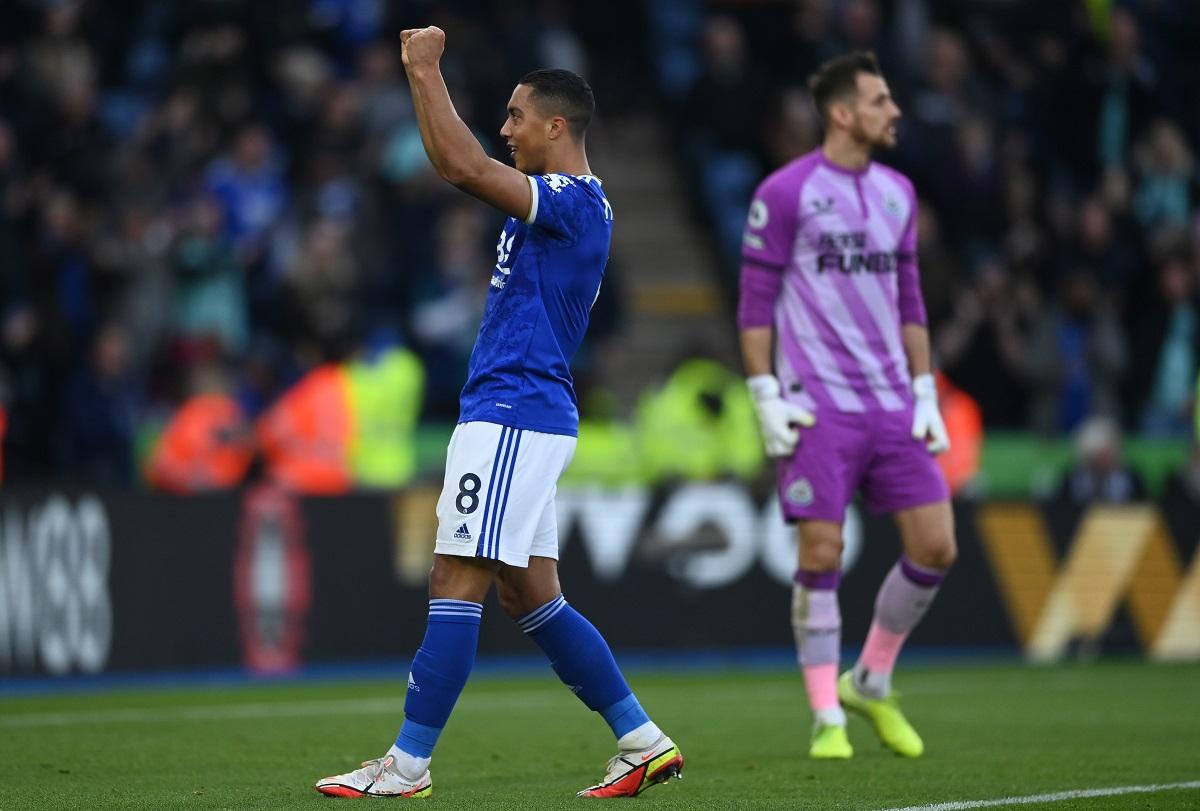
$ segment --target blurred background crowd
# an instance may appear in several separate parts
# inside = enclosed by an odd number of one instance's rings
[[[397,48],[400,29],[437,22],[454,34],[444,65],[459,111],[497,157],[504,151],[497,132],[516,76],[549,63],[590,73],[585,53],[608,28],[565,3],[385,3],[380,0],[180,0],[176,2],[19,0],[4,3],[0,45],[0,390],[7,415],[4,456],[10,479],[58,475],[98,482],[128,482],[180,405],[201,394],[219,408],[195,411],[200,427],[222,426],[229,442],[316,368],[354,358],[370,361],[401,350],[420,364],[404,368],[399,410],[451,422],[484,301],[499,218],[439,180],[426,162]],[[603,99],[616,99],[596,76]]]
[[[820,132],[805,80],[821,61],[851,48],[876,51],[904,115],[898,150],[882,158],[911,176],[923,202],[919,226],[921,270],[936,354],[943,371],[979,402],[986,425],[1055,433],[1074,430],[1089,416],[1102,415],[1139,432],[1185,438],[1190,435],[1200,335],[1197,320],[1197,171],[1193,146],[1200,142],[1200,5],[1186,0],[1131,2],[904,2],[799,0],[792,3],[731,4],[720,13],[694,17],[679,42],[700,42],[696,64],[663,64],[661,71],[703,209],[719,240],[727,273],[735,272],[746,200],[762,174],[819,144]]]
[[[415,473],[411,436],[421,423],[451,423],[486,292],[499,216],[440,182],[425,160],[399,58],[398,31],[432,22],[450,33],[443,68],[460,114],[497,158],[504,103],[519,75],[538,67],[565,67],[587,75],[597,93],[601,133],[635,117],[657,121],[673,146],[680,197],[712,262],[702,270],[723,293],[716,317],[731,325],[742,226],[752,190],[766,173],[818,145],[821,132],[804,81],[819,62],[853,47],[875,50],[904,113],[898,150],[881,158],[912,176],[921,197],[920,260],[935,352],[949,388],[977,410],[979,429],[1078,437],[1081,451],[1100,442],[1111,456],[1124,431],[1186,444],[1193,435],[1200,345],[1200,263],[1195,148],[1200,142],[1200,5],[1186,0],[762,0],[758,2],[505,0],[172,0],[6,0],[0,30],[0,389],[6,482],[62,478],[190,491],[238,483],[264,462],[276,478],[313,493],[402,484]],[[752,416],[734,386],[739,370],[688,367],[637,403],[606,403],[585,347],[577,374],[607,419],[632,412],[661,443],[670,425],[709,420],[731,446],[757,445]],[[594,311],[592,341],[620,341],[626,302],[614,277]],[[745,477],[762,470],[761,454],[719,452]],[[606,453],[615,461],[637,441],[610,433]],[[658,396],[702,404],[692,418]]]

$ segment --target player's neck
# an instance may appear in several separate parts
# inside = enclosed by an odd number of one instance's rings
[[[586,153],[580,148],[561,155],[548,155],[543,171],[537,174],[564,174],[576,176],[590,175],[591,172]]]
[[[827,161],[837,167],[854,172],[859,172],[865,170],[871,162],[871,150],[857,143],[848,137],[840,137],[836,134],[831,134],[824,142],[822,146],[822,153]]]

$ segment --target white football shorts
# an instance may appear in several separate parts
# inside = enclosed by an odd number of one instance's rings
[[[444,484],[437,506],[438,528],[434,552],[440,554],[486,558],[525,568],[531,555],[558,559],[558,537],[555,501],[557,481],[573,457],[577,441],[575,437],[512,428],[488,422],[468,422],[457,425],[448,445]]]

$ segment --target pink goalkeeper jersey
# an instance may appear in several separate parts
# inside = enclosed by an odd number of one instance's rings
[[[819,148],[776,171],[758,187],[749,212],[743,243],[743,300],[747,289],[747,276],[768,280],[768,289],[778,289],[772,310],[777,343],[775,369],[787,397],[812,409],[830,407],[842,412],[900,411],[912,403],[908,365],[901,338],[902,323],[926,324],[916,261],[916,200],[911,182],[903,174],[875,162],[856,172],[830,163]],[[743,302],[739,321],[742,328],[770,324],[767,308],[757,318]],[[780,274],[775,284],[766,274]]]

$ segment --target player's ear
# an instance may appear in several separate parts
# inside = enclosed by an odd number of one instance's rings
[[[566,134],[567,130],[567,122],[562,116],[551,116],[547,121],[547,129],[546,131],[548,140],[556,140]]]
[[[840,127],[848,129],[852,126],[854,117],[853,111],[849,102],[842,100],[833,100],[828,107],[828,116],[831,122],[837,123]]]

